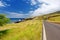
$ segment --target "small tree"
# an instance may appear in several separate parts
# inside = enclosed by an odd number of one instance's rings
[[[4,14],[0,14],[0,26],[2,26],[10,21],[9,18],[7,18]]]

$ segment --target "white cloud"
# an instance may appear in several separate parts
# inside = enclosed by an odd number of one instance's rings
[[[2,7],[11,6],[5,2],[1,1],[0,2],[0,7]]]
[[[43,2],[41,6],[41,4],[39,4],[40,7],[38,9],[34,10],[32,15],[30,16],[36,16],[45,14],[50,13],[57,11],[60,11],[60,0],[36,0],[41,3],[42,2]],[[32,0],[33,4],[35,3],[33,2]],[[37,3],[36,1],[35,4]]]
[[[0,3],[0,7],[4,7],[5,6],[1,0]]]
[[[29,11],[29,14],[33,13],[33,11]]]
[[[8,13],[7,16],[9,18],[24,18],[28,17],[29,14],[25,14],[13,12],[5,12]]]
[[[35,0],[31,0],[31,5],[36,5],[37,4]]]

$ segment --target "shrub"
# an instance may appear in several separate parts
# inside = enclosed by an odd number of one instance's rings
[[[10,21],[11,20],[4,15],[5,14],[0,14],[0,26],[2,26]]]

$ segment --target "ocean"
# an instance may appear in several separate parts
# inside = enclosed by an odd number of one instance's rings
[[[11,22],[15,22],[20,21],[25,19],[23,18],[10,18]]]

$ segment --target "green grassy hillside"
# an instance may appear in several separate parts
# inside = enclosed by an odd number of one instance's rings
[[[60,12],[56,12],[52,14],[50,14],[49,18],[48,16],[48,21],[52,22],[56,22],[60,23]]]
[[[39,20],[37,17],[36,19],[30,20],[25,21],[20,23],[14,23],[5,25],[2,27],[0,27],[0,40],[42,40],[42,20]]]

